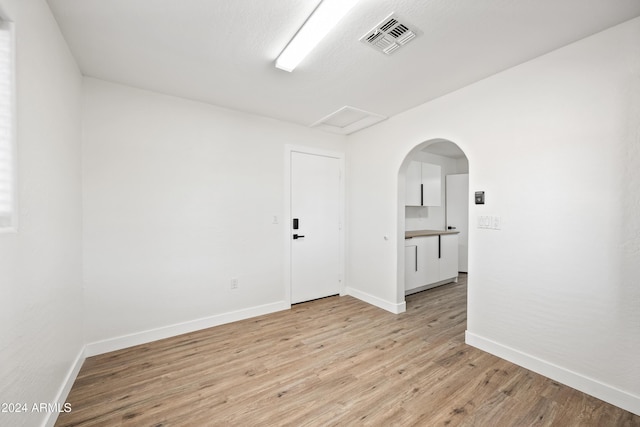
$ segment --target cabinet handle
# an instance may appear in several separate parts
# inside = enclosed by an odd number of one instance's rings
[[[424,206],[424,199],[423,184],[420,185],[421,189],[421,195],[420,193],[421,198],[421,202],[420,205],[423,206]]]
[[[440,260],[441,256],[441,235],[438,235],[438,257]]]
[[[418,270],[418,248],[416,244],[415,249],[415,272],[419,271]]]

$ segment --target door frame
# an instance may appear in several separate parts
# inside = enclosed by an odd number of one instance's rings
[[[397,244],[396,281],[397,314],[406,311],[405,287],[405,251],[404,247],[406,222],[405,217],[405,197],[406,173],[410,163],[416,154],[435,143],[442,142],[446,142],[451,143],[459,147],[463,152],[469,163],[468,171],[470,190],[471,188],[472,166],[473,160],[470,158],[467,147],[457,140],[444,138],[431,138],[415,145],[411,149],[407,151],[401,163],[398,171],[397,190]],[[468,240],[467,254],[470,255],[473,244],[471,233],[471,203],[472,199],[469,195]],[[467,278],[467,290],[471,284],[471,279]],[[469,193],[471,196],[471,189]]]
[[[283,220],[284,254],[284,280],[285,302],[290,308],[291,304],[291,298],[292,276],[291,272],[292,264],[292,251],[291,247],[292,243],[291,188],[292,177],[291,164],[291,154],[295,152],[297,153],[335,158],[339,161],[340,178],[339,183],[339,288],[340,297],[345,295],[346,284],[345,279],[345,242],[346,238],[345,227],[345,153],[341,152],[319,149],[312,147],[302,146],[290,144],[285,144],[284,157],[284,211]]]

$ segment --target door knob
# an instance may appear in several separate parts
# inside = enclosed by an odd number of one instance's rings
[[[300,238],[304,238],[305,236],[303,235],[293,234],[293,239],[295,240]]]

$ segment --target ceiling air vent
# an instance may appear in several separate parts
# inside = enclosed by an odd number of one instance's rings
[[[315,127],[329,132],[346,135],[353,133],[386,119],[386,117],[381,115],[369,112],[364,110],[349,106],[345,106],[310,125],[311,127]]]
[[[360,41],[387,55],[391,54],[412,40],[418,35],[418,31],[413,26],[402,20],[396,15],[392,13],[371,30],[361,37]]]

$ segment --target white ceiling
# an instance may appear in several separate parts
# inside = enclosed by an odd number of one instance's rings
[[[361,0],[343,20],[291,74],[275,68],[274,60],[318,4],[317,0],[47,0],[83,73],[88,76],[297,123],[307,126],[346,105],[390,117],[410,108],[609,27],[640,15],[640,0]],[[393,11],[423,32],[420,36],[391,56],[386,56],[359,42],[359,38]]]
[[[434,154],[441,156],[457,159],[465,158],[466,156],[464,153],[456,144],[449,141],[440,141],[431,144],[427,147],[422,150],[424,152]]]

